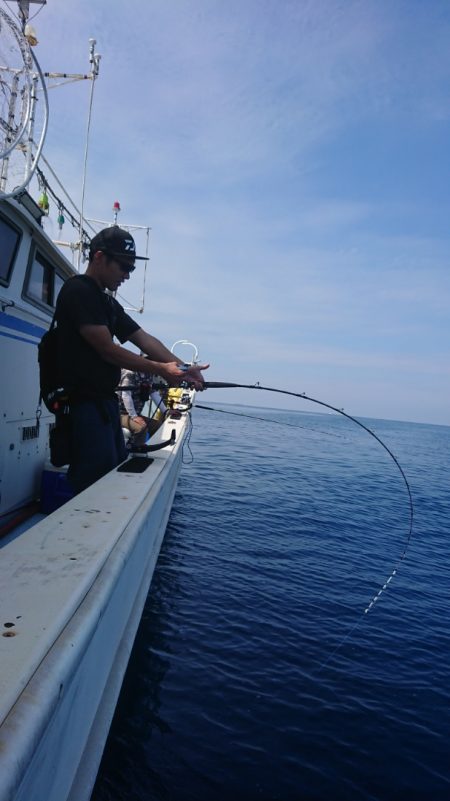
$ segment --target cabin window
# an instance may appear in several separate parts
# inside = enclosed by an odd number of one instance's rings
[[[44,260],[39,254],[35,254],[29,275],[28,284],[28,295],[35,299],[51,306],[53,270],[49,263]]]
[[[0,217],[0,240],[1,244],[0,255],[0,284],[7,285],[10,280],[12,270],[20,239],[20,232],[9,224],[4,218]]]
[[[53,305],[55,305],[60,291],[65,281],[65,279],[59,275],[60,274],[55,273],[54,278],[54,284],[53,301]]]
[[[55,267],[43,256],[36,250],[28,270],[25,294],[30,299],[40,305],[54,307],[60,290],[65,281],[64,277],[57,273]]]

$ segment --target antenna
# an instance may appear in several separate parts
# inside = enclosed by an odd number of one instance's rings
[[[120,204],[119,201],[115,201],[113,205],[114,221],[114,225],[117,225],[118,217],[118,215],[121,210]]]
[[[95,53],[96,40],[92,37],[89,41],[90,45],[90,59],[91,71],[90,76],[92,81],[88,117],[86,136],[86,142],[84,160],[82,188],[81,205],[79,232],[79,246],[77,264],[78,271],[79,271],[81,259],[84,216],[84,205],[87,165],[90,127],[91,122],[93,99],[96,78],[98,78],[100,61],[101,56]]]

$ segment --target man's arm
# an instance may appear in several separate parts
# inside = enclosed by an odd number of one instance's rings
[[[123,368],[152,375],[157,374],[172,384],[177,384],[184,380],[192,382],[196,389],[202,389],[203,379],[200,372],[201,369],[206,369],[209,365],[199,366],[185,372],[179,369],[180,361],[158,340],[140,329],[130,336],[130,340],[147,353],[147,348],[140,345],[149,346],[149,359],[140,356],[113,342],[111,334],[107,326],[90,324],[80,326],[80,333],[105,361]]]
[[[180,359],[175,356],[162,342],[142,329],[140,328],[131,335],[129,336],[129,340],[147,354],[150,358],[161,363],[174,362],[178,364],[183,364]]]
[[[149,334],[140,328],[129,337],[128,339],[136,345],[152,359],[156,359],[160,363],[181,365],[185,364],[169,350],[163,344],[160,340]],[[194,365],[182,373],[184,381],[192,383],[197,390],[202,390],[204,380],[201,371],[208,368],[210,364]],[[179,383],[180,379],[176,382]]]

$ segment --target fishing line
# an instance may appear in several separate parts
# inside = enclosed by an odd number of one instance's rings
[[[339,438],[346,438],[341,435],[312,427],[309,427],[277,420],[271,418],[267,418],[236,412],[206,406],[195,403],[195,408],[205,410],[247,418],[288,427],[321,433],[326,435]]]
[[[190,446],[191,439],[193,430],[193,422],[191,412],[187,411],[188,424],[188,428],[186,436],[183,441],[182,450],[182,464],[190,464],[194,462],[194,455]],[[185,458],[185,446],[189,453],[190,459]]]
[[[413,500],[409,484],[405,474],[398,460],[386,444],[367,426],[354,417],[344,411],[328,403],[309,396],[305,393],[297,393],[276,388],[261,386],[259,382],[249,385],[227,382],[204,382],[204,389],[241,388],[266,391],[298,398],[312,402],[340,414],[360,427],[376,440],[388,454],[395,464],[400,473],[407,491],[409,507],[409,527],[405,544],[391,572],[376,594],[372,597],[364,610],[364,614],[368,613],[374,606],[393,579],[401,563],[405,558],[412,535],[414,512]],[[357,626],[358,621],[338,646],[338,649]],[[335,650],[326,661],[328,662]]]

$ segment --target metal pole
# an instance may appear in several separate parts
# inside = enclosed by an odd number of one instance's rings
[[[36,109],[38,76],[34,75],[32,80],[31,99],[31,109],[28,127],[28,133],[27,142],[28,144],[26,152],[26,163],[24,177],[24,182],[27,182],[31,174],[33,164],[32,161],[32,149],[34,130]]]
[[[95,49],[96,39],[90,39],[90,58],[92,82],[89,107],[84,160],[81,205],[81,211],[79,231],[79,246],[77,262],[77,268],[79,272],[82,252],[82,241],[84,217],[84,204],[86,179],[89,138],[92,110],[95,81],[98,75],[99,69],[100,56],[95,53]]]
[[[30,2],[36,4],[45,5],[47,0],[17,0],[19,9],[19,13],[21,17],[24,27],[29,17],[29,8]]]
[[[13,137],[12,133],[14,120],[18,86],[19,80],[19,76],[15,74],[12,80],[12,89],[9,104],[8,119],[7,123],[8,131],[6,142],[6,151],[8,151],[8,146],[12,141]],[[9,152],[2,161],[1,168],[0,188],[4,193],[6,189],[8,171],[9,157]]]

